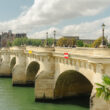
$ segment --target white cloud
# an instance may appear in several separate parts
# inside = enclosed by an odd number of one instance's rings
[[[110,24],[109,20],[110,22],[110,17],[109,17],[102,19],[94,21],[95,22],[87,22],[76,25],[70,25],[66,26],[61,29],[55,28],[54,27],[47,30],[41,31],[42,32],[37,32],[32,35],[34,38],[45,38],[46,36],[46,34],[44,33],[49,32],[49,34],[50,36],[48,37],[53,37],[53,31],[56,30],[57,32],[57,38],[61,37],[62,36],[80,36],[80,38],[85,39],[89,39],[87,38],[91,39],[95,39],[101,36],[102,34],[102,29],[101,24],[104,23],[106,24],[105,29],[105,36],[110,36],[110,30],[109,32],[110,28]]]
[[[65,19],[74,18],[80,16],[93,16],[99,13],[107,7],[109,6],[110,2],[109,0],[35,0],[34,3],[30,9],[27,9],[29,10],[25,12],[25,11],[16,19],[9,21],[4,22],[0,22],[0,29],[1,33],[3,31],[11,30],[10,29],[14,31],[15,32],[25,32],[32,33],[34,29],[35,30],[37,31],[38,28],[44,26],[52,25],[57,24],[61,21]],[[64,32],[70,32],[71,35],[72,30],[79,31],[83,31],[83,33],[88,30],[89,31],[93,31],[92,28],[95,29],[94,26],[96,26],[95,23],[98,24],[97,23],[97,21],[94,23],[85,23],[77,25],[69,26],[68,26],[61,30],[62,29],[57,29]],[[37,33],[34,33],[33,36],[38,35],[38,31]],[[88,25],[91,24],[91,27]]]

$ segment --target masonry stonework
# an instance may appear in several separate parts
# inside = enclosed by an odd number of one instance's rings
[[[0,76],[11,76],[12,74],[12,81],[13,85],[27,85],[33,83],[35,84],[35,97],[36,101],[41,100],[52,100],[79,95],[82,94],[91,94],[90,101],[90,109],[93,110],[109,110],[109,108],[110,104],[106,102],[101,98],[97,98],[96,95],[96,86],[95,82],[100,83],[102,82],[102,76],[105,74],[110,76],[110,49],[92,48],[50,48],[30,47],[12,47],[10,48],[2,48],[0,51]],[[64,58],[64,53],[66,52],[69,54],[69,58],[67,59]],[[32,53],[30,54],[29,52],[31,49]]]

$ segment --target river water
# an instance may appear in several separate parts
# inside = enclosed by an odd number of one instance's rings
[[[45,103],[35,102],[34,95],[34,88],[30,87],[13,87],[12,84],[11,78],[0,78],[0,110],[89,110],[88,96],[87,98],[83,97],[85,98],[75,98],[62,101],[59,101],[55,103]]]

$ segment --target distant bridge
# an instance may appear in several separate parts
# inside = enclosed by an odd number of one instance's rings
[[[95,91],[96,86],[95,83],[98,82],[102,82],[102,76],[105,74],[110,75],[110,49],[100,48],[51,48],[31,47],[12,47],[10,48],[2,48],[0,51],[0,76],[12,76],[12,81],[13,85],[26,85],[35,84],[35,99],[38,100],[58,99],[71,96],[83,94],[91,94],[90,106],[91,110],[107,110],[107,106],[103,99],[96,98],[95,96],[96,90]],[[64,53],[68,53],[68,59],[64,59]]]

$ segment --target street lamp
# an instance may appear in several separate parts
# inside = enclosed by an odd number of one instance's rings
[[[54,29],[53,33],[54,31],[54,41],[53,44],[55,48],[56,45],[56,37],[55,39],[56,35],[56,31]]]
[[[102,45],[105,45],[104,38],[104,32],[105,24],[103,22],[102,27]]]
[[[46,32],[46,46],[48,46],[48,32]]]
[[[103,22],[102,27],[102,41],[100,46],[101,48],[105,48],[106,47],[106,43],[104,39],[104,35],[105,27],[106,26]]]

